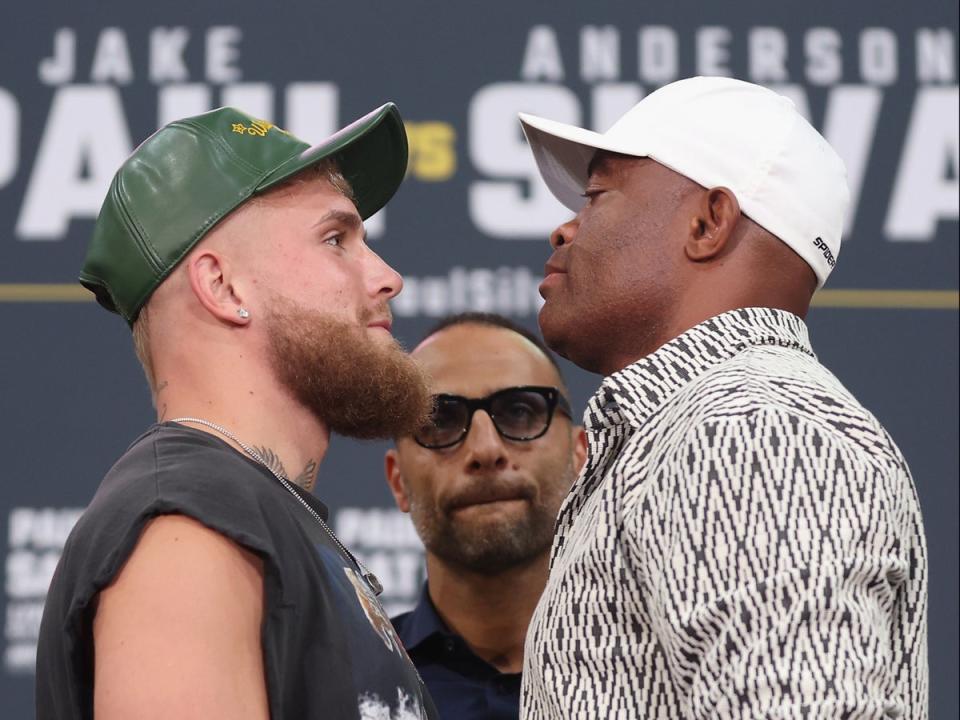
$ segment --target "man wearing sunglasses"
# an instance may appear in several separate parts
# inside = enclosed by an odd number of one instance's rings
[[[560,372],[548,350],[536,336],[499,315],[467,314],[445,319],[431,331],[412,354],[430,375],[436,408],[429,422],[410,436],[398,438],[385,459],[387,480],[401,511],[409,512],[426,549],[428,581],[416,609],[393,620],[397,630],[444,718],[517,719],[524,640],[529,619],[545,584],[555,521],[561,504],[585,458],[585,435],[574,423]]]

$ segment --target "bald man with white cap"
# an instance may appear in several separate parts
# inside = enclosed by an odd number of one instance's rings
[[[550,578],[528,631],[523,674],[522,718],[927,718],[928,708],[926,549],[918,500],[907,464],[884,428],[815,357],[803,318],[837,262],[849,193],[841,158],[785,97],[755,85],[727,78],[691,78],[667,85],[635,105],[604,135],[525,114],[520,119],[542,176],[553,194],[576,215],[551,234],[552,255],[546,264],[540,325],[548,345],[575,363],[606,377],[584,413],[589,443],[588,462],[562,507],[552,552]]]

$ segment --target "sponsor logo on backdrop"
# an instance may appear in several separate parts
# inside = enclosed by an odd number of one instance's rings
[[[958,218],[958,97],[955,29],[939,27],[900,28],[868,27],[843,32],[831,27],[802,28],[705,26],[686,33],[669,26],[587,26],[560,29],[536,24],[513,50],[518,76],[478,86],[467,99],[467,120],[461,132],[446,120],[410,121],[408,129],[411,151],[410,176],[421,182],[444,182],[456,178],[459,153],[469,159],[463,183],[469,219],[478,231],[495,240],[542,239],[569,213],[558,205],[538,177],[516,119],[519,110],[604,130],[626,109],[657,87],[688,74],[733,75],[771,86],[791,97],[842,155],[848,167],[853,202],[846,233],[854,238],[865,184],[871,196],[890,200],[871,210],[882,215],[880,237],[863,237],[861,242],[926,243],[936,238],[938,224]],[[50,253],[66,238],[73,219],[94,219],[112,174],[147,129],[130,127],[127,108],[155,105],[156,125],[221,104],[235,104],[256,117],[270,118],[297,136],[317,140],[340,126],[340,87],[332,80],[273,78],[270,83],[245,80],[245,61],[258,53],[240,26],[205,27],[158,27],[144,30],[59,28],[27,64],[37,75],[29,81],[49,90],[50,102],[36,147],[24,145],[23,103],[37,103],[36,90],[20,92],[0,86],[0,192],[14,184],[23,189],[4,242],[51,242]],[[449,307],[463,305],[454,289],[488,285],[489,270],[453,268],[447,278],[419,278],[421,296],[407,303],[408,314],[433,314],[446,281]],[[877,144],[877,129],[888,110],[906,118],[892,126],[900,141]],[[381,212],[368,223],[371,237],[383,236],[387,217]],[[524,302],[525,292],[515,291],[516,314],[533,314],[537,305]],[[130,50],[141,45],[146,47],[146,59]],[[470,277],[465,283],[453,277],[462,271]]]
[[[3,663],[6,670],[12,673],[33,672],[42,611],[48,587],[68,535],[82,512],[81,508],[46,508],[15,507],[9,512],[4,583],[5,609]]]
[[[442,276],[420,276],[404,275],[404,291],[391,302],[394,313],[397,317],[442,317],[448,314],[466,312],[490,312],[510,316],[526,316],[536,313],[544,303],[537,288],[543,277],[535,275],[528,267],[470,268],[455,266]]]
[[[69,533],[82,513],[83,508],[49,508],[15,507],[9,512],[4,581],[5,609],[3,660],[4,669],[11,673],[33,673],[41,618],[48,587]],[[380,580],[385,588],[380,600],[386,615],[391,616],[410,609],[417,601],[425,575],[423,547],[408,516],[395,509],[356,507],[344,507],[335,512],[334,529],[340,538]]]

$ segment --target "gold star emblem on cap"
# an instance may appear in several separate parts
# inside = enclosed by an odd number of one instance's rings
[[[232,132],[241,134],[245,133],[247,129],[244,124],[240,123],[232,123]]]

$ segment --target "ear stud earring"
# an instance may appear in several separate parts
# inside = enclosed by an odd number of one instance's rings
[[[240,307],[237,311],[238,316],[242,319],[249,319],[250,315],[249,311],[242,307]]]

